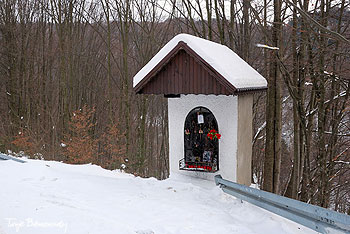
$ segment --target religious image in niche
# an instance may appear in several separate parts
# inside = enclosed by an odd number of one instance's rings
[[[211,156],[213,152],[211,151],[206,151],[206,149],[203,153],[203,162],[210,162],[211,160]]]

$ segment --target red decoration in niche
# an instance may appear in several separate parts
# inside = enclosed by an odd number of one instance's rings
[[[202,169],[210,171],[212,171],[212,166],[208,166],[196,165],[192,165],[186,164],[186,168],[194,168],[192,169],[197,168]]]
[[[207,135],[207,137],[211,140],[216,139],[214,138],[219,139],[221,138],[221,134],[220,134],[214,129],[212,129],[212,131],[211,129]]]

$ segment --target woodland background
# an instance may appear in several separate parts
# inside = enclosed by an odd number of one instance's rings
[[[132,88],[132,77],[167,42],[176,34],[183,32],[205,38],[228,46],[269,80],[268,92],[256,94],[254,105],[254,126],[252,180],[266,190],[307,202],[350,214],[350,107],[349,103],[350,81],[350,15],[349,0],[265,0],[261,1],[239,0],[194,0],[190,1],[170,0],[1,0],[0,5],[0,152],[23,152],[32,157],[76,163],[93,162],[110,169],[121,168],[140,176],[163,179],[168,177],[167,102],[163,96],[135,95]],[[257,43],[276,47],[280,50],[272,50],[256,46]]]

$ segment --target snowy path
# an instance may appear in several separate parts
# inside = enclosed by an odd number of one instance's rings
[[[205,181],[178,176],[164,181],[159,181],[153,178],[147,179],[138,178],[128,174],[106,170],[94,165],[69,165],[52,161],[29,160],[25,164],[9,161],[0,161],[0,234],[20,233],[41,234],[65,233],[80,234],[108,234],[127,233],[138,234],[199,233],[221,234],[232,233],[315,233],[309,229],[275,215],[225,194],[211,181]]]

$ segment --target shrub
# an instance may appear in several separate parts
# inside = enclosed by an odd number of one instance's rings
[[[65,139],[64,143],[66,146],[64,152],[65,157],[66,155],[67,162],[72,163],[77,163],[77,164],[94,162],[97,157],[97,140],[93,136],[93,132],[95,124],[93,118],[95,112],[95,108],[90,108],[86,105],[84,105],[83,108],[73,112],[73,113],[69,122],[69,130],[68,134],[65,134]]]

